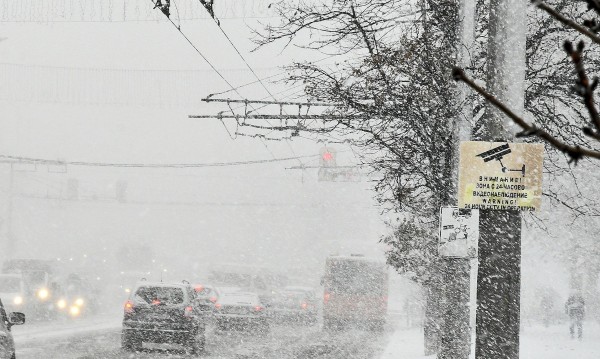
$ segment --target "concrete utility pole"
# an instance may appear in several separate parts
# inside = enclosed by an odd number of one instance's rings
[[[521,252],[521,217],[519,211],[499,210],[480,210],[479,262],[477,284],[476,359],[518,359],[519,355]],[[526,16],[526,0],[491,0],[490,10],[488,46],[488,64],[487,87],[492,94],[518,114],[523,114],[524,98],[525,56],[525,39],[527,31]],[[486,110],[485,127],[476,139],[486,141],[512,141],[515,129],[509,119],[493,106],[488,104]]]
[[[444,279],[444,292],[442,336],[440,346],[439,359],[469,359],[471,344],[470,305],[470,281],[471,263],[469,258],[445,258]],[[461,108],[459,115],[455,118],[453,139],[451,176],[453,184],[451,188],[451,203],[447,205],[456,205],[458,184],[459,150],[461,141],[471,140],[472,102],[468,100],[468,87],[460,82],[457,89],[457,102]],[[458,29],[456,45],[457,66],[464,68],[469,66],[471,61],[470,54],[474,42],[475,22],[475,0],[462,0],[458,9]]]

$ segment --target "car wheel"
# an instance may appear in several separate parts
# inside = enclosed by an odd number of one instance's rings
[[[129,351],[138,351],[141,349],[142,345],[142,339],[138,338],[132,333],[125,331],[123,331],[121,337],[121,345],[124,350]]]
[[[189,344],[189,348],[192,354],[199,354],[204,350],[205,346],[205,334],[203,329],[198,329],[196,332],[190,335]]]
[[[315,325],[317,322],[317,316],[315,315],[310,315],[307,320],[307,324],[310,325]]]
[[[323,318],[323,329],[326,330],[331,330],[333,327],[333,320],[329,318]]]
[[[258,330],[261,335],[265,335],[269,333],[270,331],[270,326],[268,322],[267,321],[263,321],[258,324]]]

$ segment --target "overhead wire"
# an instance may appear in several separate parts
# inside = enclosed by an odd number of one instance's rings
[[[0,158],[10,160],[16,163],[26,163],[52,165],[66,165],[88,167],[104,167],[127,168],[193,168],[216,167],[224,167],[248,165],[269,163],[296,160],[300,158],[311,158],[318,157],[318,155],[307,155],[290,157],[244,161],[223,162],[201,163],[123,163],[101,162],[73,161],[67,161],[19,156],[7,155],[0,154]]]
[[[208,59],[193,43],[181,30],[181,25],[176,25],[174,21],[170,17],[165,14],[165,16],[169,21],[185,39],[195,50],[205,61],[219,76],[225,83],[229,86],[242,98],[244,97],[237,90],[221,73]],[[149,1],[154,5],[157,5],[153,0]],[[159,9],[159,11],[163,11]]]

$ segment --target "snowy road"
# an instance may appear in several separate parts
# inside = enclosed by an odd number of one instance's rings
[[[207,343],[206,352],[201,355],[202,358],[231,358],[235,359],[254,358],[271,358],[275,359],[296,358],[350,358],[363,359],[378,358],[385,347],[390,333],[377,334],[352,328],[346,331],[322,332],[319,326],[308,327],[292,325],[273,325],[270,333],[266,335],[250,334],[239,331],[216,332],[210,327],[207,332]],[[89,319],[76,322],[56,323],[31,323],[32,325],[15,328],[14,333],[18,359],[41,358],[182,358],[193,357],[177,346],[161,345],[144,345],[143,352],[132,354],[120,350],[120,322],[115,320]]]

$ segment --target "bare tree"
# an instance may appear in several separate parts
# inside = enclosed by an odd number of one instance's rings
[[[598,52],[586,51],[583,39],[575,46],[568,40],[563,43],[567,58],[559,57],[547,43],[558,35],[569,36],[564,27],[572,29],[594,42],[600,43],[600,39],[594,34],[600,29],[595,20],[585,20],[580,24],[564,16],[562,12],[570,13],[576,18],[581,18],[586,10],[592,10],[600,15],[600,4],[595,0],[588,0],[581,2],[553,1],[553,5],[540,1],[534,1],[535,6],[545,11],[550,17],[532,16],[540,30],[529,37],[527,49],[528,73],[528,87],[526,93],[526,109],[533,119],[533,123],[516,114],[465,74],[464,70],[457,68],[453,69],[453,76],[456,80],[465,82],[485,99],[501,110],[523,130],[516,135],[520,137],[537,137],[556,149],[564,153],[575,163],[585,157],[600,159],[597,142],[600,141],[600,117],[594,101],[594,91],[597,85],[597,80],[590,80],[582,59],[587,58],[591,64],[597,66],[599,62]],[[573,69],[576,73],[575,79],[569,74]]]

